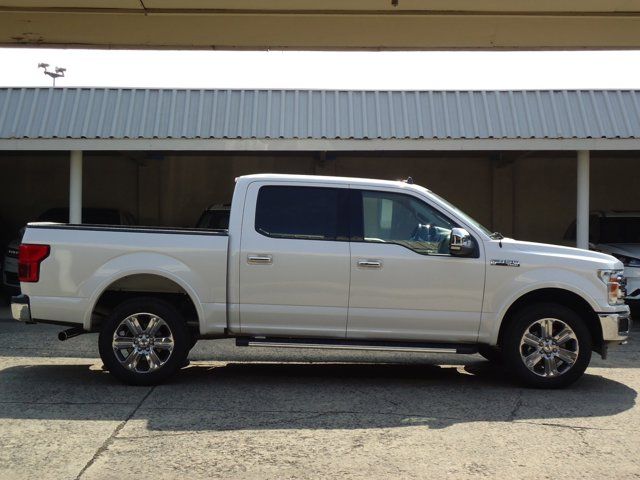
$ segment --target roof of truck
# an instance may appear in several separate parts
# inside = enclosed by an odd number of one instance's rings
[[[254,180],[279,181],[292,181],[314,183],[326,183],[351,184],[373,186],[382,186],[408,188],[412,188],[428,190],[424,187],[402,180],[391,180],[373,179],[350,177],[330,176],[308,175],[276,174],[266,173],[268,174],[255,174],[238,177],[238,181],[243,180],[250,181]]]

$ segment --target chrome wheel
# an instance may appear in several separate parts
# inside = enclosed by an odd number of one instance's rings
[[[526,367],[532,372],[541,377],[557,377],[567,372],[576,362],[579,352],[579,344],[575,331],[561,320],[554,318],[543,318],[532,323],[525,331],[521,339],[519,349],[521,358]]]
[[[158,370],[170,359],[174,349],[174,341],[173,334],[167,323],[159,316],[149,313],[137,313],[127,317],[119,323],[113,335],[112,346],[116,359],[128,370],[138,373],[149,373]]]

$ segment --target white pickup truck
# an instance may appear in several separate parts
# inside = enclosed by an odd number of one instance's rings
[[[627,341],[630,325],[622,263],[610,255],[579,249],[518,241],[493,233],[431,191],[412,183],[333,177],[277,175],[254,175],[237,178],[228,230],[208,230],[29,223],[19,251],[19,273],[23,295],[12,298],[12,314],[18,321],[70,326],[58,336],[63,339],[87,332],[99,332],[99,352],[106,368],[120,380],[135,384],[160,383],[186,364],[189,351],[198,339],[234,337],[239,346],[286,347],[452,353],[479,353],[492,361],[501,362],[520,380],[530,386],[552,388],[568,385],[583,374],[594,350],[605,357],[608,345]]]

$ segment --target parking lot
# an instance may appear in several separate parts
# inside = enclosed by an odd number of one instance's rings
[[[59,342],[55,336],[60,327],[23,325],[9,319],[6,307],[0,313],[0,478],[77,479],[146,478],[288,478],[466,478],[483,476],[498,478],[640,478],[640,409],[636,403],[640,380],[640,346],[633,342],[617,351],[605,362],[595,357],[584,378],[568,390],[541,391],[518,388],[478,356],[433,356],[384,354],[304,352],[238,348],[230,341],[201,341],[192,352],[192,364],[172,383],[152,388],[122,386],[101,369],[94,334]]]

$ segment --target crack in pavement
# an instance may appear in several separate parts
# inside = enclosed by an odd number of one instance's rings
[[[589,430],[600,431],[619,431],[623,432],[627,431],[627,430],[618,428],[608,428],[592,427],[572,425],[563,424],[547,422],[539,422],[520,420],[516,420],[512,423],[517,424],[524,424],[536,426],[547,426],[551,427],[564,428],[576,431],[585,431]],[[630,431],[636,431],[634,430],[629,430]]]
[[[523,404],[523,394],[522,390],[519,390],[518,395],[518,397],[513,408],[510,413],[508,419],[509,422],[513,422],[515,420],[518,413]]]
[[[128,422],[136,413],[142,405],[155,389],[157,387],[153,386],[149,390],[130,413],[114,430],[111,434],[96,451],[92,457],[82,469],[76,477],[75,480],[80,480],[83,475],[109,447],[113,442],[115,438]]]

